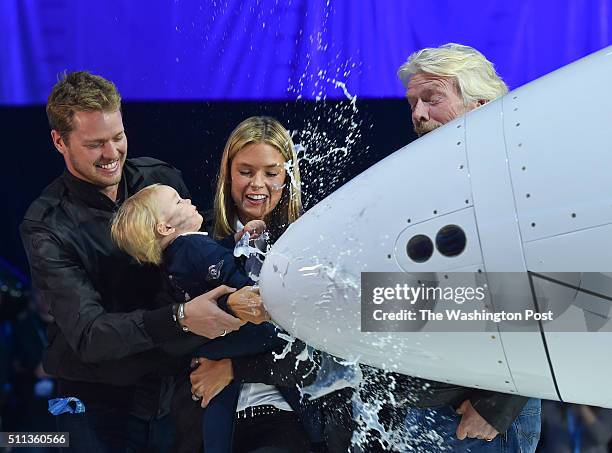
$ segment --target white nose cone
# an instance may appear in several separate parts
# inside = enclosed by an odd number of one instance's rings
[[[264,300],[283,300],[287,303],[276,303],[269,305],[273,319],[285,327],[298,338],[309,338],[311,344],[340,356],[347,357],[358,355],[355,343],[350,332],[360,331],[360,277],[342,268],[342,263],[335,264],[312,258],[311,253],[317,253],[314,249],[307,247],[301,249],[302,253],[294,254],[290,250],[296,251],[296,246],[289,249],[279,245],[268,257],[274,256],[273,264],[264,268],[260,276],[261,289]]]

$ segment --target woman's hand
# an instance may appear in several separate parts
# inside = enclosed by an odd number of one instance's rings
[[[233,379],[233,369],[231,360],[226,358],[217,361],[204,358],[199,358],[195,360],[199,365],[190,375],[190,381],[192,385],[191,390],[192,394],[198,398],[202,398],[201,405],[204,409],[215,396],[221,392]]]
[[[228,298],[227,303],[229,307],[241,320],[255,324],[259,324],[270,319],[268,312],[265,309],[257,288],[247,286],[231,294]]]

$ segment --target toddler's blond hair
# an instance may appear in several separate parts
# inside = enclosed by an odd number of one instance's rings
[[[162,260],[162,250],[159,237],[156,232],[156,227],[161,217],[161,209],[153,195],[160,184],[153,184],[142,189],[127,199],[118,210],[111,221],[111,235],[113,240],[119,248],[127,253],[140,263],[151,263],[159,266]]]

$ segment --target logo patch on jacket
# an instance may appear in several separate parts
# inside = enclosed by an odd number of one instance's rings
[[[221,269],[224,263],[224,260],[222,260],[216,264],[209,266],[208,271],[208,273],[206,277],[206,280],[216,280],[220,278],[221,274]]]

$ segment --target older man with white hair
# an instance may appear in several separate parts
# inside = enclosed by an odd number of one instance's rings
[[[423,447],[426,451],[481,452],[535,452],[540,432],[540,401],[519,396],[455,386],[449,384],[395,375],[402,393],[410,393],[416,402],[414,406],[409,407],[406,423],[416,446]],[[413,127],[417,135],[421,136],[474,109],[507,93],[508,88],[495,71],[493,64],[474,48],[452,43],[436,48],[425,48],[412,54],[398,70],[398,75],[406,88],[406,95],[411,107]],[[478,367],[478,360],[475,356],[473,366]]]

